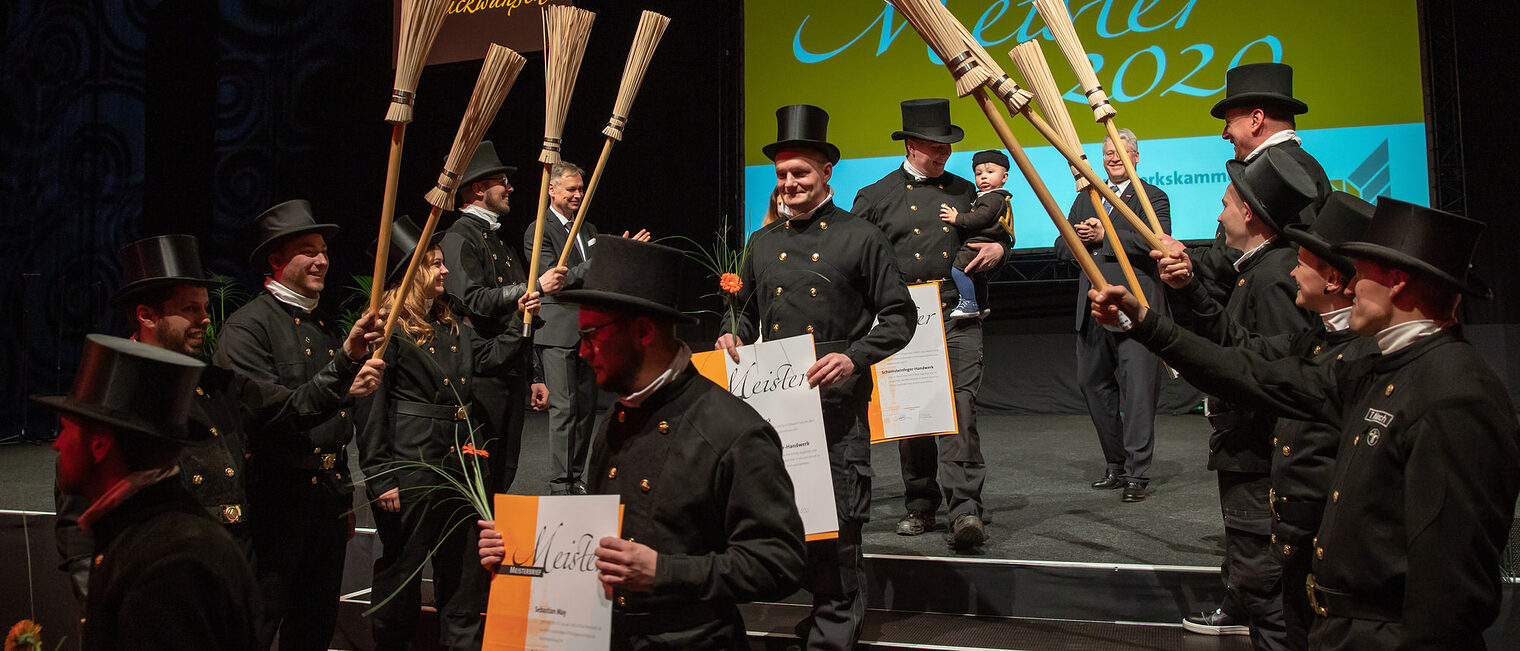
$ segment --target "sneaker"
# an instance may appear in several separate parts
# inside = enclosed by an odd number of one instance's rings
[[[980,314],[977,303],[972,300],[962,298],[954,309],[947,315],[951,319],[957,319],[978,318]]]
[[[981,545],[985,539],[984,524],[978,516],[973,514],[965,514],[956,518],[951,528],[950,541],[950,546],[955,549],[962,550],[969,550]]]
[[[896,531],[897,535],[912,536],[920,535],[935,528],[935,520],[932,514],[927,516],[920,513],[910,511],[897,522]]]
[[[1244,620],[1237,619],[1225,613],[1220,608],[1213,611],[1186,616],[1183,621],[1183,628],[1192,633],[1221,636],[1226,635],[1237,635],[1244,636],[1249,635],[1249,628]]]

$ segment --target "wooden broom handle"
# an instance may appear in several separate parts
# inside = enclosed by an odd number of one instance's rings
[[[384,191],[374,267],[369,297],[368,314],[378,314],[384,290],[393,221],[406,123],[402,122],[393,125]]]
[[[1114,124],[1112,119],[1103,120],[1110,139],[1114,143],[1132,186],[1139,197],[1152,232],[1156,234],[1164,232],[1154,209],[1128,150],[1124,145]]]
[[[406,272],[396,292],[385,324],[383,336],[372,355],[371,359],[381,359],[387,348],[400,311],[397,307],[405,304],[414,283],[417,270],[420,266],[423,258],[431,247],[421,245],[430,241],[442,211],[441,207],[433,206],[418,239],[419,244],[413,252]]]
[[[594,194],[597,188],[615,139],[607,137],[595,167],[585,189],[584,195],[573,221],[567,237],[566,244],[563,248],[556,266],[561,267],[566,266],[568,255],[575,241]]]
[[[1055,225],[1060,232],[1063,240],[1071,250],[1078,264],[1093,286],[1101,291],[1108,285],[1090,254],[1067,220],[1064,213],[1053,198],[1014,135],[1002,113],[983,87],[978,87],[973,94],[997,134],[1030,184]]]
[[[548,188],[550,180],[551,163],[544,163],[540,188],[539,199],[532,250],[526,288],[526,294],[532,294],[536,289],[539,270],[540,251],[544,235],[546,213],[548,205]],[[525,311],[523,315],[523,337],[529,336],[531,332],[532,315]]]
[[[1122,243],[1118,236],[1098,194],[1089,187],[1086,193],[1089,197],[1100,222],[1105,231],[1105,237],[1114,249],[1125,279],[1142,306],[1148,309],[1149,304]]]

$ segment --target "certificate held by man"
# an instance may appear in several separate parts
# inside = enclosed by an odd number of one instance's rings
[[[869,411],[871,443],[878,443],[919,436],[951,434],[957,432],[956,407],[950,374],[944,325],[940,313],[938,285],[932,283],[909,286],[909,291],[917,307],[918,323],[911,340],[903,349],[872,367],[874,383]]]
[[[491,582],[483,646],[483,650],[606,650],[610,643],[612,603],[598,576],[595,551],[601,538],[619,536],[619,498],[613,495],[539,497],[535,496],[495,495],[495,529],[501,534],[505,548],[504,558]]]
[[[754,409],[776,430],[782,443],[784,464],[794,487],[796,503],[808,541],[836,538],[838,534],[838,519],[834,498],[819,390],[808,385],[805,372],[817,361],[813,339],[810,334],[736,348],[740,360],[736,363],[725,351],[719,350],[693,354],[692,363],[703,376],[728,389]]]

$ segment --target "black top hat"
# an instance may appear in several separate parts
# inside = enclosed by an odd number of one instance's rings
[[[296,199],[281,203],[270,208],[258,217],[256,224],[261,242],[250,255],[250,263],[258,264],[269,252],[272,247],[284,238],[315,232],[320,233],[325,239],[330,238],[340,230],[338,226],[333,224],[317,224],[313,216],[310,203],[305,200]]]
[[[211,433],[203,428],[186,428],[195,388],[206,364],[194,358],[144,343],[98,334],[86,335],[82,358],[71,389],[67,395],[32,396],[33,400],[62,412],[76,415],[141,434],[174,441],[189,442],[209,437]]]
[[[484,177],[498,173],[509,175],[517,171],[516,167],[503,165],[500,160],[491,141],[482,141],[475,151],[461,179],[459,187],[463,188],[469,184]]]
[[[393,219],[387,259],[389,267],[386,276],[386,284],[398,281],[409,265],[411,256],[417,248],[423,230],[406,215]],[[372,258],[378,244],[378,240],[370,245],[369,251]]]
[[[132,242],[123,247],[120,252],[125,284],[111,298],[111,303],[117,307],[122,307],[135,297],[149,290],[176,285],[188,285],[212,288],[218,284],[207,277],[203,270],[199,254],[197,238],[190,235],[175,234],[148,238]]]
[[[1281,233],[1284,237],[1298,244],[1349,277],[1355,274],[1353,260],[1332,250],[1335,245],[1361,238],[1372,218],[1374,205],[1342,191],[1333,191],[1317,214],[1313,226],[1297,223],[1288,225]]]
[[[1005,169],[1009,169],[1010,165],[1008,156],[1002,150],[984,150],[976,153],[973,157],[973,170],[978,166],[985,163],[992,163],[1000,166]]]
[[[1334,247],[1334,251],[1359,259],[1366,259],[1429,276],[1449,284],[1467,294],[1483,299],[1492,298],[1492,292],[1469,271],[1478,239],[1485,227],[1484,223],[1447,212],[1385,197],[1379,197],[1371,222],[1362,236]]]
[[[963,139],[964,133],[961,128],[950,123],[949,100],[940,98],[904,100],[901,104],[903,128],[892,133],[892,139],[897,140],[912,139],[925,140],[938,143],[955,143]]]
[[[559,302],[598,305],[635,311],[687,324],[695,324],[698,320],[676,308],[680,282],[680,272],[685,254],[679,249],[622,237],[605,237],[598,240],[596,261],[587,272],[581,289],[562,291],[554,295]]]
[[[1277,148],[1268,148],[1249,164],[1232,159],[1226,162],[1227,175],[1255,216],[1276,232],[1280,234],[1285,226],[1298,222],[1301,211],[1313,201],[1317,192],[1314,182],[1302,165],[1290,155]]]
[[[1227,71],[1226,97],[1214,105],[1210,112],[1213,117],[1222,119],[1228,109],[1239,106],[1255,106],[1272,105],[1286,109],[1292,116],[1307,113],[1308,109],[1306,104],[1292,96],[1292,67],[1285,64],[1277,63],[1252,63],[1238,66]]]
[[[762,152],[769,158],[774,161],[778,153],[784,150],[799,148],[808,148],[816,150],[824,154],[830,163],[837,163],[840,158],[839,148],[827,141],[828,112],[816,106],[800,104],[781,107],[776,112],[778,127],[777,141],[762,148]]]

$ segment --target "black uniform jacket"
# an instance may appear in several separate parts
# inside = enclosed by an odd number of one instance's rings
[[[1151,247],[1126,219],[1111,209],[1111,223],[1152,309],[1166,313],[1166,298],[1155,260],[1150,257]],[[1129,286],[1111,241],[1106,233],[1100,242],[1087,243],[1087,248],[1108,283]],[[1170,216],[1169,199],[1165,192],[1147,183],[1145,190],[1164,232],[1170,234]],[[1085,191],[1079,194],[1068,213],[1068,222],[1074,225],[1099,217]],[[1084,273],[1079,276],[1075,329],[1081,331],[1090,314],[1087,292],[1093,286]],[[1120,199],[1140,216],[1143,208],[1132,183],[1125,187]],[[1053,246],[1058,259],[1075,261],[1074,256],[1064,240],[1058,238]]]
[[[711,648],[709,637],[737,618],[736,603],[785,597],[799,587],[804,573],[803,530],[776,432],[752,408],[689,366],[636,408],[614,403],[602,434],[593,440],[588,475],[590,493],[619,495],[624,508],[621,536],[649,546],[659,554],[652,593],[618,591],[614,601],[614,637],[689,631],[689,637],[662,637],[668,648]]]
[[[1177,321],[1207,339],[1223,346],[1260,345],[1255,340],[1273,336],[1295,334],[1321,323],[1319,317],[1297,306],[1295,300],[1298,286],[1289,274],[1297,262],[1297,250],[1288,240],[1278,237],[1243,263],[1227,303],[1223,305],[1209,297],[1202,282],[1192,282],[1181,290],[1168,290],[1169,306]],[[1264,473],[1270,473],[1275,416],[1240,408],[1212,393],[1210,384],[1200,387],[1210,393],[1207,404],[1214,431],[1211,435],[1209,465],[1211,470]]]
[[[483,220],[461,212],[438,241],[444,253],[445,264],[452,272],[444,279],[446,292],[458,299],[469,324],[484,338],[495,339],[491,359],[483,361],[501,375],[528,372],[529,357],[527,347],[531,340],[522,336],[521,313],[517,311],[517,301],[526,291],[527,267],[512,247],[505,246],[503,232],[489,230]]]
[[[954,257],[966,240],[979,234],[977,229],[961,225],[951,226],[940,220],[940,207],[944,204],[962,213],[969,212],[976,197],[975,185],[951,173],[917,182],[900,167],[877,182],[859,190],[851,212],[884,232],[896,255],[898,267],[906,284],[948,280]],[[953,282],[940,282],[942,307],[954,306],[960,298]],[[1007,249],[1011,241],[1004,232],[998,239]]]
[[[254,625],[259,615],[257,584],[240,548],[222,526],[208,516],[175,479],[169,478],[147,487],[99,518],[91,529],[97,544],[83,629],[83,649],[203,650],[207,649],[254,650],[258,642]]]
[[[402,330],[394,334],[384,356],[387,366],[381,385],[366,401],[367,412],[358,434],[361,464],[365,472],[367,490],[374,498],[398,486],[398,475],[415,469],[397,465],[397,461],[418,461],[459,470],[461,459],[474,461],[458,452],[465,444],[484,449],[487,441],[471,438],[470,424],[479,425],[479,415],[465,417],[471,405],[476,361],[490,357],[491,347],[456,317],[457,332],[451,332],[445,322],[433,320],[433,337],[422,345]],[[449,300],[447,294],[437,300]]]
[[[1270,361],[1248,352],[1223,356],[1183,346],[1167,358],[1180,372],[1204,379],[1220,395],[1243,404],[1329,423],[1339,431],[1339,451],[1323,520],[1313,548],[1314,575],[1319,585],[1347,596],[1319,595],[1329,615],[1400,622],[1406,648],[1483,649],[1481,634],[1496,617],[1500,601],[1499,556],[1507,542],[1520,485],[1520,424],[1502,381],[1483,360],[1483,354],[1464,339],[1460,327],[1450,327],[1389,354],[1319,364],[1293,357]],[[1176,337],[1161,322],[1152,334],[1150,318],[1132,331],[1142,340],[1163,342]]]
[[[996,188],[980,194],[974,200],[970,211],[962,213],[958,216],[956,226],[984,237],[994,237],[1007,232],[997,223],[1009,209],[1011,192],[1003,188]]]
[[[235,312],[224,324],[213,362],[260,382],[274,383],[295,390],[326,369],[330,362],[342,355],[341,339],[325,318],[281,303],[266,291]],[[347,509],[352,490],[347,474],[346,448],[354,433],[352,399],[344,399],[334,415],[329,399],[319,399],[316,392],[304,395],[302,401],[290,406],[296,418],[283,421],[295,427],[249,428],[247,442],[250,464],[281,469],[299,475],[309,475],[315,485],[325,487],[332,499],[326,504],[340,512]],[[290,490],[288,486],[270,485],[277,494]]]
[[[826,201],[807,219],[778,220],[752,234],[740,276],[743,284],[739,297],[743,308],[735,335],[747,344],[756,342],[758,333],[767,341],[812,333],[818,357],[835,352],[843,353],[854,363],[857,375],[868,376],[868,368],[906,346],[916,327],[916,308],[897,269],[890,246],[877,228]],[[724,318],[723,331],[728,333],[732,318]]]
[[[539,315],[544,323],[534,332],[533,339],[535,345],[563,347],[574,347],[579,345],[579,308],[577,304],[559,303],[553,295],[544,295]],[[582,256],[579,247],[573,246],[566,260],[568,271],[565,280],[565,289],[575,289],[581,287],[594,255],[594,247],[599,231],[589,222],[583,222],[577,237],[585,246],[587,257]],[[560,253],[566,245],[568,233],[551,210],[545,214],[544,238],[538,252],[540,270],[552,269],[558,262]],[[523,235],[523,250],[525,255],[532,255],[534,228],[527,228]]]

